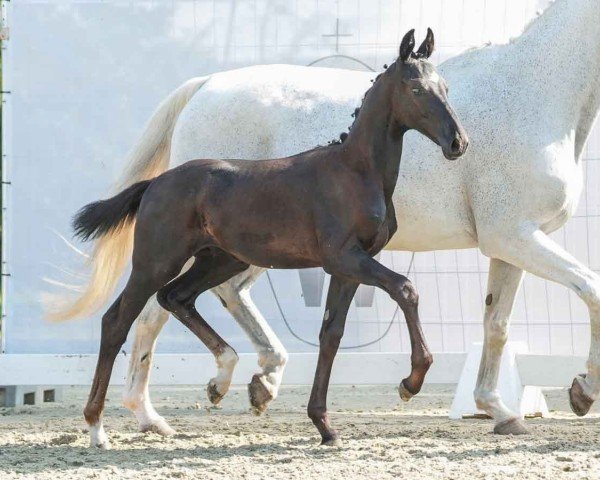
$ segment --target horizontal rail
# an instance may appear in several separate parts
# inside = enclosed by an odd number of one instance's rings
[[[97,360],[97,355],[4,354],[0,356],[0,385],[90,385]],[[410,372],[410,355],[405,353],[340,353],[336,358],[331,379],[333,384],[398,384]],[[207,354],[158,354],[154,356],[151,383],[159,385],[185,385],[206,383],[215,373],[216,368],[213,355]],[[457,383],[466,357],[465,353],[443,353],[437,354],[427,378],[428,383]],[[284,377],[284,384],[293,385],[312,384],[317,360],[317,353],[291,353]],[[259,371],[256,354],[240,354],[240,360],[234,374],[233,384],[247,384],[251,379],[253,374]],[[129,355],[120,354],[116,361],[111,383],[121,385],[125,383]]]
[[[90,385],[97,359],[95,355],[37,354],[0,354],[0,385]],[[341,353],[336,357],[332,377],[332,384],[397,384],[410,372],[410,355],[406,353]],[[584,357],[520,354],[515,357],[522,384],[543,387],[553,387],[570,386],[574,375],[586,371]],[[216,369],[213,356],[209,354],[156,354],[154,358],[150,383],[160,385],[179,385],[204,384],[214,375]],[[427,377],[427,384],[454,384],[458,382],[466,357],[466,353],[436,353],[434,357],[434,363]],[[284,384],[291,385],[312,384],[317,358],[317,353],[291,353],[284,376]],[[248,383],[254,373],[260,371],[255,354],[240,354],[240,360],[234,374],[233,383],[239,385]],[[125,384],[129,355],[120,354],[116,361],[111,384],[121,385]]]

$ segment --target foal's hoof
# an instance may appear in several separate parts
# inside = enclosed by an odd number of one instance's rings
[[[519,417],[514,417],[496,424],[493,431],[495,434],[504,435],[522,435],[529,434],[529,432],[523,421]]]
[[[270,390],[265,384],[264,380],[259,374],[254,374],[251,381],[248,385],[248,391],[250,403],[252,407],[252,412],[256,415],[261,415],[267,409],[268,405],[274,397]]]
[[[177,432],[172,428],[168,424],[161,416],[159,419],[154,420],[150,423],[140,425],[139,431],[143,433],[149,432],[156,433],[162,436],[166,437],[173,436]]]
[[[214,405],[218,405],[222,399],[224,397],[225,393],[221,394],[218,389],[215,381],[211,379],[207,387],[207,395],[210,402]]]
[[[399,386],[398,389],[400,397],[403,401],[407,402],[416,394],[414,394],[407,388],[405,384],[405,380],[403,380]]]
[[[595,400],[586,394],[581,384],[587,375],[583,374],[575,377],[571,387],[569,390],[569,400],[572,411],[578,416],[583,416],[588,413]]]
[[[343,445],[343,443],[340,437],[336,434],[329,437],[325,437],[322,439],[321,446],[332,447],[339,447]]]

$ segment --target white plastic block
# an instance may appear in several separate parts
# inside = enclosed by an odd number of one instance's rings
[[[527,415],[537,415],[548,416],[548,410],[544,396],[540,388],[535,386],[523,385],[517,366],[516,355],[528,353],[527,344],[520,342],[510,342],[505,346],[501,361],[497,390],[506,406],[514,412],[523,417]],[[470,347],[455,393],[449,415],[450,419],[461,419],[466,416],[485,413],[477,408],[474,399],[474,394],[479,366],[483,347],[481,343],[475,343]]]

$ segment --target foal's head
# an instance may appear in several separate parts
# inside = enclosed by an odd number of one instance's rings
[[[429,28],[426,38],[418,50],[414,52],[415,41],[413,29],[405,35],[400,46],[399,57],[393,65],[386,71],[386,75],[391,75],[395,86],[395,90],[392,99],[393,114],[396,120],[407,129],[415,129],[429,138],[441,147],[445,157],[450,160],[455,160],[467,151],[469,141],[466,133],[449,103],[447,98],[448,90],[447,84],[428,60],[434,49],[434,34]]]

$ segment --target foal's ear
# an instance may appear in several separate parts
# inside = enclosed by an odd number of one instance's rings
[[[434,35],[431,29],[428,27],[427,34],[425,39],[417,51],[417,55],[418,55],[427,59],[430,57],[434,50]]]
[[[399,55],[400,59],[404,62],[408,59],[413,51],[415,44],[414,29],[412,29],[406,33],[402,40],[399,50]]]

